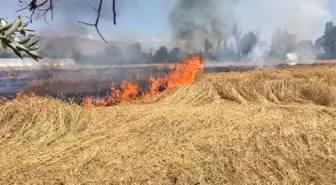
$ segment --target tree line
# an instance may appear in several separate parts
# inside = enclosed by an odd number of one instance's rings
[[[93,54],[87,54],[78,50],[75,48],[65,48],[58,45],[53,41],[46,43],[47,44],[38,51],[40,55],[45,58],[70,58],[74,59],[77,64],[96,64],[100,65],[107,64],[132,64],[155,63],[167,63],[179,61],[184,58],[184,54],[180,48],[176,47],[169,49],[165,46],[161,46],[156,50],[149,49],[146,53],[142,48],[141,43],[135,43],[128,46],[122,49],[116,45],[111,43],[106,45],[104,51]],[[14,52],[4,50],[0,52],[0,58],[15,58],[17,57]],[[26,57],[26,55],[23,56]]]
[[[253,52],[261,52],[259,57],[267,59],[278,59],[282,60],[286,59],[286,54],[292,52],[299,54],[300,58],[304,60],[315,59],[336,59],[336,25],[333,24],[333,22],[326,22],[324,30],[323,35],[318,38],[314,42],[310,40],[299,40],[295,34],[292,34],[285,30],[279,30],[275,31],[271,39],[271,43],[268,45],[260,40],[259,34],[251,31],[243,34],[235,25],[232,30],[232,34],[235,42],[230,44],[226,41],[218,42],[216,49],[216,56],[206,56],[214,59],[223,60],[233,60],[237,61],[246,60],[251,60],[252,56],[257,54]],[[205,41],[206,46],[208,41]],[[263,44],[266,47],[262,47]],[[264,48],[268,48],[264,50]]]
[[[232,29],[232,35],[235,42],[229,44],[227,40],[219,41],[215,49],[216,53],[215,55],[208,54],[208,50],[213,48],[211,43],[207,40],[205,40],[203,51],[195,51],[195,53],[214,60],[223,61],[227,60],[236,61],[241,61],[252,60],[255,53],[253,52],[259,52],[260,57],[267,59],[278,59],[282,60],[286,59],[286,54],[292,52],[298,53],[302,59],[336,59],[336,26],[331,22],[326,22],[323,34],[318,38],[314,42],[310,40],[299,40],[295,34],[292,34],[285,30],[277,30],[272,36],[270,45],[263,43],[259,38],[259,34],[251,31],[244,33],[235,26]],[[155,50],[144,51],[140,43],[131,44],[126,48],[122,49],[116,45],[111,43],[106,45],[105,50],[100,53],[88,55],[82,52],[78,51],[74,48],[69,51],[69,48],[64,48],[57,46],[56,42],[49,42],[39,50],[39,54],[43,57],[52,58],[73,58],[77,64],[129,64],[152,63],[169,63],[178,61],[184,58],[184,53],[181,48],[177,47],[170,49],[165,46],[161,46]],[[15,58],[18,56],[9,50],[0,50],[0,58]],[[266,45],[267,50],[260,49],[261,45]],[[23,53],[23,57],[29,57],[27,54]],[[255,51],[258,46],[259,51]]]
[[[126,49],[121,49],[117,46],[113,44],[108,44],[104,52],[92,55],[87,55],[83,53],[77,51],[73,53],[72,58],[78,63],[94,63],[91,61],[95,61],[94,64],[133,64],[156,63],[169,63],[179,61],[184,58],[184,54],[180,48],[176,47],[169,49],[165,46],[160,46],[155,52],[151,49],[147,52],[144,51],[140,43],[130,44]]]

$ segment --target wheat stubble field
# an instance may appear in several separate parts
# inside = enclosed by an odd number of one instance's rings
[[[0,184],[192,184],[299,184],[330,185],[336,183],[336,68],[334,64],[325,65],[293,67],[242,72],[218,73],[208,73],[200,74],[193,85],[180,86],[146,100],[126,102],[110,107],[99,107],[92,109],[83,108],[75,104],[62,103],[54,99],[42,98],[29,98],[0,105]]]

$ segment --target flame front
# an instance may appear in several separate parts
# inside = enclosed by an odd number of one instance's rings
[[[151,96],[159,94],[161,92],[160,89],[171,89],[179,85],[184,85],[191,84],[194,82],[197,71],[203,71],[204,67],[203,59],[199,56],[188,56],[183,62],[176,63],[172,71],[168,74],[163,77],[154,77],[152,74],[149,78],[149,82],[150,84],[147,90],[139,94],[139,88],[137,84],[129,80],[124,80],[121,84],[119,90],[113,83],[110,88],[110,93],[106,97],[102,97],[94,99],[88,97],[84,98],[83,103],[86,108],[92,108],[96,106],[102,106],[113,105],[117,104],[121,102],[129,101],[139,99],[145,99]],[[137,74],[138,79],[140,74]]]
[[[16,92],[16,96],[15,99],[18,100],[25,99],[27,97],[36,97],[35,93],[33,92],[29,94],[31,95],[27,95],[23,90],[20,90],[17,94]]]
[[[187,56],[185,60],[181,62],[176,63],[173,68],[171,72],[167,74],[162,77],[156,77],[152,75],[149,76],[149,85],[146,91],[139,92],[139,84],[135,83],[130,80],[125,80],[121,83],[119,89],[113,82],[110,88],[110,92],[104,97],[93,98],[91,97],[86,97],[82,100],[82,104],[87,108],[92,108],[100,106],[104,106],[115,105],[119,103],[134,100],[141,99],[145,99],[158,94],[163,90],[168,90],[173,88],[179,85],[184,85],[191,84],[194,82],[197,71],[203,71],[204,65],[203,58],[199,56]],[[16,99],[19,100],[23,99],[27,97],[35,97],[35,93],[28,95],[21,91],[16,94]],[[136,74],[136,78],[138,82],[140,78],[139,74]]]

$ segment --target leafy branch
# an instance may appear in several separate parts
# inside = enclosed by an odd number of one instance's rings
[[[7,20],[0,18],[0,39],[2,47],[0,50],[9,48],[12,49],[15,54],[23,60],[22,52],[24,52],[34,59],[38,61],[38,59],[42,59],[36,51],[40,48],[36,45],[39,41],[39,39],[34,39],[34,35],[30,35],[26,38],[26,32],[34,32],[34,30],[27,28],[28,23],[25,23],[22,16],[19,16],[15,21],[11,22]],[[31,13],[27,18],[31,24],[34,18],[36,20],[43,17],[45,22],[48,24],[46,20],[46,15],[51,12],[51,19],[53,20],[55,4],[56,1],[65,1],[63,0],[18,0],[20,8],[17,12],[27,10]],[[104,0],[99,0],[99,5],[97,9],[90,5],[89,5],[93,10],[97,12],[97,15],[95,23],[88,23],[80,21],[78,22],[89,26],[94,26],[97,32],[102,39],[107,43],[106,39],[103,36],[100,32],[98,26],[101,14],[102,6]],[[116,26],[116,0],[112,0],[113,22]],[[19,36],[25,37],[20,41]],[[19,33],[21,35],[16,35]]]
[[[34,32],[34,30],[27,28],[28,24],[29,23],[24,23],[23,17],[19,16],[17,19],[12,22],[10,22],[4,19],[0,18],[0,38],[2,46],[0,49],[5,49],[10,48],[16,55],[22,59],[23,59],[23,57],[22,53],[24,52],[37,61],[39,60],[37,59],[42,59],[36,51],[40,47],[36,45],[39,41],[39,39],[35,39],[34,37],[35,35],[30,34],[27,38],[26,36],[27,32]],[[21,39],[19,39],[19,36],[24,37]]]

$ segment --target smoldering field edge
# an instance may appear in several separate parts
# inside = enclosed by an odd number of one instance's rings
[[[119,85],[123,80],[127,80],[138,83],[141,92],[142,91],[149,87],[149,79],[150,75],[159,76],[163,76],[167,74],[173,69],[174,65],[170,64],[155,64],[145,65],[136,65],[96,66],[94,67],[82,66],[58,68],[43,68],[24,70],[22,68],[18,70],[4,70],[0,72],[2,76],[0,80],[1,84],[1,94],[2,98],[12,100],[21,89],[29,93],[34,93],[40,96],[51,96],[63,100],[67,100],[72,99],[80,101],[85,97],[101,97],[106,95],[109,91],[112,83]],[[282,65],[283,62],[279,62],[278,65],[273,64],[260,66],[253,63],[239,65],[233,62],[224,64],[218,63],[205,63],[204,70],[205,73],[214,72],[226,72],[243,71],[267,69],[273,69],[285,67],[289,65]],[[317,61],[310,66],[326,65],[331,66],[336,65],[336,61],[328,60],[321,61]],[[306,61],[291,68],[297,67],[307,66]]]

